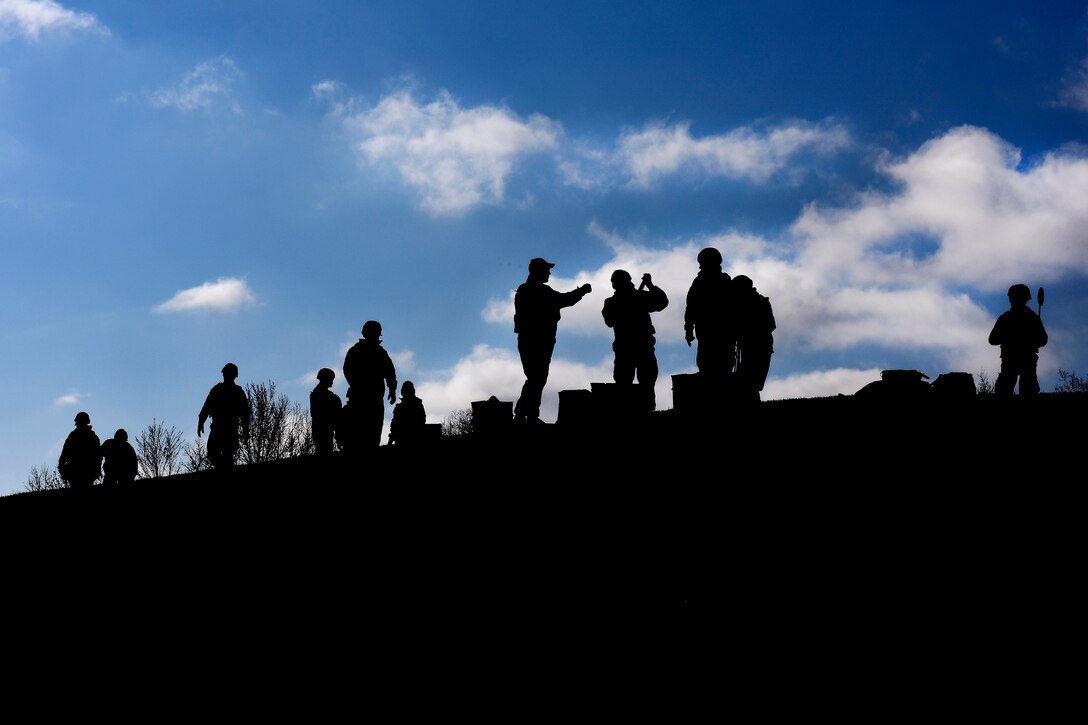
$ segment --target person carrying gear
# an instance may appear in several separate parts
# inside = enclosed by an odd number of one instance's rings
[[[228,468],[234,465],[241,440],[249,437],[250,413],[249,400],[243,388],[237,385],[235,381],[239,374],[239,368],[233,363],[227,363],[222,369],[223,381],[214,385],[208,395],[198,417],[197,437],[203,436],[206,419],[210,417],[212,421],[207,445],[208,460],[217,468]]]
[[[1025,284],[1014,284],[1007,290],[1010,308],[999,316],[988,338],[989,344],[1000,346],[1001,368],[994,385],[995,396],[1011,397],[1019,379],[1019,395],[1031,396],[1038,394],[1040,390],[1037,374],[1038,351],[1048,343],[1048,335],[1038,314],[1027,305],[1031,300],[1031,289]]]
[[[75,429],[69,433],[63,445],[57,468],[60,476],[72,490],[89,490],[102,474],[102,464],[101,441],[92,428],[89,414],[81,411],[74,417]]]
[[[651,321],[650,313],[663,311],[669,303],[666,293],[660,288],[653,285],[650,274],[643,274],[640,286],[636,289],[628,272],[619,268],[613,272],[610,279],[615,294],[605,300],[602,311],[605,324],[614,330],[613,350],[615,355],[613,378],[617,384],[630,385],[637,378],[639,385],[646,389],[651,411],[656,407],[654,389],[659,372],[655,350],[655,329]]]
[[[736,299],[737,343],[738,347],[737,374],[743,393],[752,399],[758,401],[765,384],[773,351],[773,331],[777,328],[769,298],[760,294],[748,276],[738,275],[732,278]]]

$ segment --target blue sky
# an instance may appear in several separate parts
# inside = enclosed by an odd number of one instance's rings
[[[671,407],[671,375],[694,371],[694,350],[683,343],[682,310],[699,248],[717,246],[729,272],[747,274],[771,300],[779,326],[765,399],[851,394],[889,368],[997,374],[999,353],[985,340],[1013,282],[1047,289],[1042,315],[1051,337],[1039,360],[1042,388],[1053,390],[1059,369],[1088,372],[1088,4],[1081,2],[544,2],[173,2],[0,0],[0,404],[0,494],[20,491],[32,466],[53,465],[76,412],[86,409],[101,437],[123,426],[133,436],[156,418],[194,439],[198,410],[225,361],[238,363],[241,383],[269,381],[303,405],[320,366],[338,369],[366,319],[380,320],[401,380],[413,380],[432,423],[491,395],[515,401],[523,381],[512,326],[512,295],[535,255],[556,263],[551,284],[562,291],[588,281],[595,291],[564,313],[541,417],[555,421],[559,391],[611,380],[611,332],[600,317],[613,269],[652,273],[671,301],[658,315],[659,408]]]

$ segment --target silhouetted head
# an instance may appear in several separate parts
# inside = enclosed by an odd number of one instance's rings
[[[617,290],[623,287],[633,286],[631,275],[626,270],[618,269],[611,274],[610,280],[613,288]]]
[[[528,267],[528,271],[532,273],[535,272],[546,272],[553,268],[556,265],[538,257],[530,260]]]
[[[232,380],[237,378],[239,374],[239,370],[237,365],[233,363],[227,363],[222,369],[221,371],[224,376],[224,379],[228,379]]]
[[[1008,297],[1011,304],[1025,304],[1031,301],[1032,297],[1030,289],[1026,284],[1013,284],[1008,291]]]
[[[415,395],[415,390],[414,383],[410,381],[403,381],[401,388],[401,393],[402,397],[411,397]]]
[[[78,425],[90,425],[91,421],[88,413],[81,411],[75,415],[74,422]]]
[[[123,442],[127,442],[128,438],[127,430],[123,429],[117,429],[114,435],[114,439]]]
[[[382,326],[378,321],[370,320],[364,324],[361,331],[363,338],[375,341],[379,341],[382,333]]]
[[[743,291],[753,289],[753,284],[751,279],[744,275],[736,275],[732,280],[737,289]]]
[[[697,256],[697,260],[701,269],[711,269],[720,268],[723,262],[722,254],[716,248],[708,247],[700,251]]]
[[[334,371],[328,368],[321,368],[317,373],[317,380],[331,384],[335,378],[335,374]]]

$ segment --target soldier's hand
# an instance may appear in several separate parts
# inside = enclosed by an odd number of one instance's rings
[[[391,391],[388,396],[388,401],[391,405],[396,403],[396,393],[393,391]]]
[[[685,339],[689,347],[691,346],[695,338],[694,335],[693,330],[687,329],[685,331]]]
[[[592,288],[590,284],[586,283],[582,285],[583,294],[587,294],[591,292]]]
[[[198,424],[197,434],[198,438],[202,436],[204,431],[204,426],[203,422],[202,422]]]

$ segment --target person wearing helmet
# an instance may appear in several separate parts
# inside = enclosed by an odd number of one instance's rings
[[[1038,314],[1027,305],[1031,300],[1031,289],[1025,284],[1014,284],[1007,290],[1010,308],[999,316],[988,338],[989,344],[1000,346],[1001,370],[994,384],[994,394],[1010,398],[1019,380],[1019,394],[1029,396],[1038,394],[1040,390],[1037,375],[1038,351],[1048,343],[1048,335]]]
[[[769,298],[760,294],[748,276],[736,275],[732,279],[736,300],[737,342],[737,361],[736,370],[742,393],[750,400],[758,401],[765,384],[773,351],[773,331],[777,328]]]
[[[217,468],[233,467],[241,440],[249,437],[250,417],[249,399],[243,388],[237,385],[235,381],[239,374],[238,366],[233,363],[227,363],[222,369],[223,381],[212,387],[198,416],[197,437],[203,436],[206,419],[210,417],[212,421],[207,444],[208,460]]]
[[[57,468],[60,476],[72,490],[89,490],[102,473],[101,441],[92,428],[89,415],[81,410],[74,418],[75,429],[68,434],[63,445]]]
[[[397,383],[395,366],[389,354],[381,344],[382,326],[378,321],[369,320],[362,327],[362,338],[347,351],[343,366],[343,374],[348,385],[347,396],[348,401],[344,408],[342,420],[345,428],[344,436],[337,438],[348,453],[358,453],[364,450],[380,446],[385,413],[385,399],[391,404],[396,403]]]
[[[334,440],[337,433],[339,419],[342,409],[342,402],[339,396],[331,390],[335,376],[334,371],[328,368],[321,368],[317,374],[318,384],[314,387],[309,396],[312,425],[312,431],[315,447],[315,452],[319,455],[326,455],[332,453],[334,449]]]
[[[543,389],[549,376],[550,364],[556,341],[557,327],[563,308],[572,306],[593,290],[588,282],[568,292],[558,292],[547,284],[554,264],[538,257],[529,262],[527,279],[515,290],[514,305],[514,330],[518,337],[518,350],[526,379],[514,409],[515,421],[522,423],[540,423],[539,414]]]
[[[699,271],[688,290],[684,319],[685,339],[690,347],[693,341],[698,341],[696,364],[701,375],[715,389],[722,389],[736,364],[736,337],[732,283],[731,276],[722,269],[723,260],[719,251],[711,246],[700,251],[697,256]]]
[[[138,457],[133,447],[128,441],[128,435],[126,429],[118,429],[112,438],[102,442],[101,450],[103,461],[103,484],[127,483],[135,480],[138,473]]]
[[[643,274],[640,286],[636,289],[629,273],[621,268],[612,273],[610,280],[615,293],[605,300],[602,310],[605,324],[614,331],[613,351],[615,355],[613,378],[616,384],[631,385],[636,378],[648,401],[650,410],[656,407],[654,388],[659,372],[655,350],[655,329],[651,321],[651,313],[664,310],[669,302],[665,291],[654,285],[650,274]]]
[[[426,414],[423,402],[416,394],[413,381],[405,381],[401,387],[401,400],[395,406],[390,424],[388,442],[403,447],[417,444],[422,440],[426,425]]]

